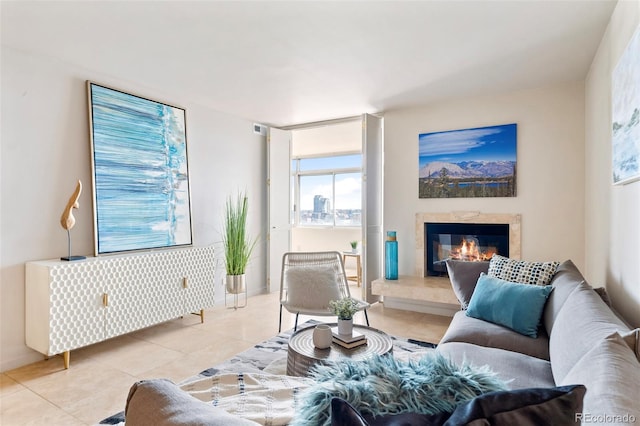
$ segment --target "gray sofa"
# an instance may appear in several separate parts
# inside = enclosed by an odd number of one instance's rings
[[[446,424],[498,424],[502,425],[529,424],[573,424],[574,412],[576,424],[631,424],[640,422],[640,329],[631,330],[587,283],[579,271],[570,260],[559,265],[550,283],[553,288],[540,305],[534,324],[540,323],[536,338],[528,337],[503,326],[468,316],[470,310],[462,310],[455,315],[437,350],[457,364],[468,363],[479,367],[489,366],[514,392],[488,393],[460,406]],[[126,407],[127,425],[133,426],[150,424],[168,426],[187,425],[247,425],[256,423],[236,417],[210,404],[198,401],[167,380],[151,380],[137,383],[131,388]],[[463,261],[459,270],[450,272],[452,282],[462,305],[465,309],[475,293],[480,295],[480,272],[488,272],[488,266]],[[393,416],[379,418],[374,425],[433,424],[418,415],[416,423],[406,422],[413,413],[405,413],[394,423]],[[581,412],[570,394],[568,398],[562,395],[570,385],[585,385],[586,389]],[[549,404],[539,397],[559,390],[558,400]],[[362,425],[358,412],[354,423],[340,418],[336,425]],[[485,423],[459,421],[459,417],[485,418]],[[531,392],[534,399],[523,405],[525,392]],[[526,310],[530,303],[526,300],[521,310]],[[494,311],[504,311],[502,305]],[[582,396],[583,389],[576,392]]]
[[[503,326],[468,316],[466,310],[459,311],[454,317],[437,350],[459,363],[464,361],[477,365],[488,365],[513,389],[562,386],[572,384],[583,384],[588,389],[584,398],[583,413],[577,413],[577,419],[584,423],[625,424],[640,422],[640,396],[639,329],[631,330],[603,300],[601,296],[589,286],[580,272],[571,261],[566,261],[559,266],[551,282],[553,289],[545,304],[537,338],[527,337]],[[462,299],[472,294],[475,276],[463,276],[468,283],[458,283],[457,294]],[[465,296],[460,296],[460,286],[471,286],[461,293]],[[468,300],[460,300],[464,307]]]

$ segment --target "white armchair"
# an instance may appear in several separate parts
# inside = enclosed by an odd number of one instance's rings
[[[341,254],[335,251],[330,252],[288,252],[283,255],[280,291],[280,309],[279,332],[282,327],[282,312],[283,306],[288,312],[296,314],[294,330],[297,330],[298,314],[318,316],[330,316],[334,315],[329,308],[329,301],[336,300],[351,296]],[[358,303],[358,308],[364,312],[367,325],[370,325],[366,309],[370,307],[369,303],[355,299]]]

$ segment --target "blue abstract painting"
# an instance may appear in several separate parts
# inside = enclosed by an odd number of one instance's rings
[[[614,184],[626,184],[640,179],[640,26],[632,38],[612,74],[612,168]]]
[[[487,127],[435,132],[419,134],[418,140],[419,160],[419,198],[455,198],[478,197],[515,197],[517,185],[516,180],[516,158],[517,124],[507,124]]]
[[[192,244],[189,179],[187,157],[185,110],[88,82],[94,186],[95,248],[96,255],[109,253],[186,245]]]

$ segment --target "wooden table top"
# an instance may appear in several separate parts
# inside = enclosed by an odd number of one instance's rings
[[[287,374],[295,376],[306,376],[310,368],[319,363],[325,363],[338,360],[341,358],[348,358],[354,360],[362,360],[376,355],[384,355],[392,352],[393,346],[391,338],[385,333],[377,329],[361,325],[354,324],[354,329],[366,336],[367,344],[352,349],[348,349],[333,343],[330,348],[324,349],[319,349],[314,346],[313,341],[313,334],[314,326],[299,330],[291,336],[288,346],[288,351]],[[337,327],[337,323],[330,323],[330,327]]]

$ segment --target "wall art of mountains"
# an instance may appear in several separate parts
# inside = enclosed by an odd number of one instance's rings
[[[449,178],[481,178],[485,177],[494,178],[499,178],[513,175],[515,165],[515,161],[466,161],[455,163],[451,163],[439,161],[435,161],[423,166],[419,171],[419,178],[435,178],[439,177],[442,169],[446,169]]]

